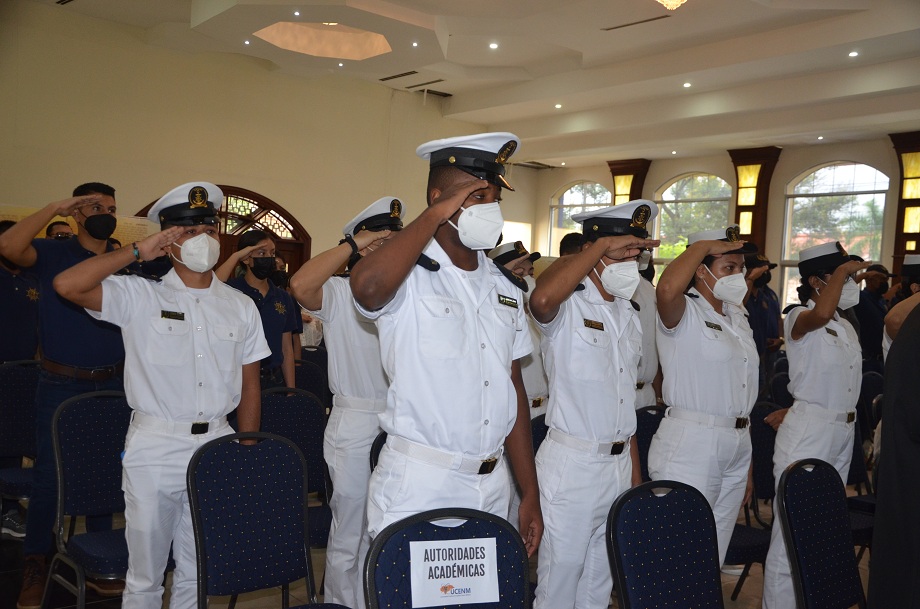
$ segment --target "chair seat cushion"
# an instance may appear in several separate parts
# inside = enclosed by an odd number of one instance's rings
[[[32,492],[33,472],[32,468],[6,468],[0,470],[0,495],[7,497],[21,499],[30,497]]]
[[[876,495],[856,495],[847,498],[847,504],[849,509],[871,514],[875,514],[876,499]]]
[[[109,531],[91,532],[75,535],[67,541],[67,554],[76,562],[83,566],[86,571],[98,575],[118,575],[123,577],[127,571],[128,563],[128,550],[126,542],[124,529],[117,529]]]
[[[739,565],[764,562],[769,548],[771,537],[771,530],[763,529],[736,523],[725,558],[724,564]]]
[[[874,527],[874,515],[851,511],[850,510],[849,515],[854,545],[871,545],[872,536]]]

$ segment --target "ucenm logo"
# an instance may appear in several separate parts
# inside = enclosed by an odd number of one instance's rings
[[[444,584],[439,589],[443,596],[468,596],[472,593],[472,589],[468,587],[464,588],[458,588],[450,584]]]

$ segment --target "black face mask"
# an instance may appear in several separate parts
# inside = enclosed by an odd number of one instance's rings
[[[107,213],[86,217],[84,223],[84,227],[91,237],[98,240],[106,240],[113,234],[116,227],[117,221],[113,215]]]
[[[273,271],[269,276],[270,281],[278,287],[285,290],[288,286],[288,275],[286,271],[278,269],[280,270]]]
[[[753,283],[756,288],[761,288],[767,285],[771,281],[772,277],[769,271],[759,277],[755,279]]]
[[[252,266],[249,268],[255,277],[261,280],[267,279],[276,268],[275,257],[258,257],[252,258]]]

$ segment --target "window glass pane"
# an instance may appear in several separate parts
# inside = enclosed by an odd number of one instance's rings
[[[884,191],[888,189],[888,177],[870,166],[858,164],[834,164],[817,170],[808,175],[793,188],[793,194],[836,193],[868,191]]]
[[[729,220],[731,186],[718,176],[706,174],[695,174],[680,179],[665,190],[659,203],[659,214],[656,224],[656,238],[661,239],[661,245],[654,253],[655,258],[664,261],[670,261],[685,250],[690,233],[728,226]]]
[[[791,304],[800,304],[797,289],[800,284],[800,274],[797,266],[784,266],[782,274],[782,283],[781,288],[783,296],[782,309]]]
[[[601,184],[590,182],[585,182],[573,185],[557,199],[557,205],[551,206],[550,229],[549,234],[550,256],[559,256],[559,241],[567,234],[581,231],[581,225],[571,220],[572,216],[583,212],[605,208],[611,206],[611,192]]]

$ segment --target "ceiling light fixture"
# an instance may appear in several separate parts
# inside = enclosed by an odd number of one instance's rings
[[[250,41],[249,40],[245,40],[244,43],[245,45],[249,45],[250,43]]]
[[[818,136],[817,139],[819,140],[823,140],[824,138],[824,136]]]
[[[300,12],[298,11],[294,11],[294,16],[300,16]]]
[[[558,104],[558,103],[553,106],[557,109],[561,109],[562,108],[562,104]]]
[[[674,149],[671,153],[672,155],[676,155],[677,153],[676,149],[675,151]]]
[[[852,51],[847,55],[850,57],[856,57],[860,54],[856,51]]]
[[[684,84],[683,82],[683,87],[685,88],[689,88],[693,85],[689,82],[685,82]]]
[[[688,0],[656,0],[661,4],[667,9],[672,11],[676,9]]]
[[[344,65],[345,64],[341,62],[339,63],[338,64],[339,67],[343,67]]]
[[[328,26],[334,26],[338,25],[338,22],[322,22],[323,25]]]
[[[489,44],[489,48],[494,50],[498,48],[499,44],[494,42]]]
[[[418,42],[413,42],[412,45],[414,47],[418,47]]]
[[[566,164],[566,162],[561,162],[561,166],[565,166]]]

